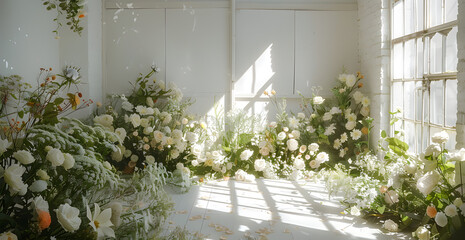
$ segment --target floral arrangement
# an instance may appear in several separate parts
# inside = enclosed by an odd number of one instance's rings
[[[39,85],[31,92],[30,85],[21,83],[19,76],[0,77],[2,102],[0,115],[10,120],[3,122],[0,138],[0,192],[2,196],[0,200],[0,238],[13,239],[48,239],[52,238],[93,239],[111,237],[121,238],[134,236],[146,238],[156,233],[171,206],[163,189],[167,173],[163,167],[153,164],[128,179],[121,179],[113,167],[106,161],[104,157],[117,149],[118,135],[100,126],[91,127],[78,120],[59,117],[59,115],[88,106],[92,101],[83,101],[80,92],[70,93],[71,88],[78,90],[79,68],[65,67],[63,74],[52,74],[52,69],[42,69],[37,81]],[[64,93],[67,97],[60,97]]]
[[[336,171],[325,171],[320,173],[327,182],[327,187],[333,194],[342,193],[345,198],[344,202],[348,207],[347,212],[353,215],[361,215],[378,220],[384,221],[383,227],[389,231],[412,230],[413,236],[419,239],[446,239],[460,235],[464,225],[465,215],[465,205],[462,201],[462,194],[457,190],[461,185],[460,181],[455,181],[455,162],[465,161],[465,149],[450,153],[444,146],[449,137],[446,132],[437,133],[432,138],[432,143],[425,152],[419,155],[408,153],[408,145],[399,139],[400,136],[388,137],[386,133],[382,131],[382,142],[379,147],[379,157],[371,153],[359,154],[349,169],[342,165],[336,165]]]
[[[369,136],[373,119],[369,117],[370,109],[370,99],[362,94],[358,89],[363,87],[361,80],[365,77],[358,72],[356,75],[352,74],[340,74],[338,78],[339,84],[332,89],[334,99],[327,100],[318,95],[319,89],[314,89],[313,98],[308,98],[302,97],[302,110],[310,117],[304,121],[307,123],[302,131],[302,138],[308,139],[307,141],[319,143],[324,151],[330,155],[331,165],[353,157],[357,154],[364,152],[370,149],[369,142]]]
[[[57,28],[53,31],[56,35],[56,38],[59,38],[58,32],[59,28],[63,25],[59,20],[59,15],[64,15],[66,20],[66,24],[72,31],[77,33],[81,35],[83,28],[80,24],[80,20],[86,16],[86,12],[84,11],[84,7],[87,1],[81,0],[42,0],[44,5],[48,11],[55,10],[57,11],[57,17],[53,21],[57,23]]]

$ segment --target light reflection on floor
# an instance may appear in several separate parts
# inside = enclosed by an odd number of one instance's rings
[[[367,223],[362,219],[342,214],[344,207],[339,204],[340,198],[329,198],[322,183],[304,182],[295,182],[284,180],[271,180],[257,179],[254,183],[238,182],[234,180],[224,181],[213,181],[194,187],[186,194],[171,194],[175,205],[175,210],[167,222],[168,228],[174,228],[178,226],[184,227],[192,233],[197,233],[207,239],[247,239],[247,235],[254,239],[274,239],[278,240],[299,239],[405,239],[405,235],[395,234],[385,234],[376,226]]]

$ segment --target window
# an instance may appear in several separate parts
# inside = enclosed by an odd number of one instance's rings
[[[394,124],[393,131],[404,129],[404,141],[408,143],[412,152],[422,152],[430,143],[430,137],[437,132],[444,130],[449,133],[450,139],[446,147],[455,149],[455,139],[456,133],[455,128],[457,116],[457,0],[392,0],[391,5],[392,30],[391,61],[391,110],[401,109],[400,120]]]

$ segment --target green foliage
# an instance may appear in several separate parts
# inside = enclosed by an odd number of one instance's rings
[[[59,35],[58,30],[63,25],[60,20],[60,16],[63,16],[67,26],[71,29],[70,30],[81,35],[83,28],[80,24],[80,20],[85,17],[85,13],[83,10],[86,3],[82,0],[42,0],[44,5],[48,11],[57,11],[57,16],[54,20],[57,24],[57,28],[53,31],[57,36]]]

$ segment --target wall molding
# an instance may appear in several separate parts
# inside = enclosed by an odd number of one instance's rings
[[[163,9],[208,8],[231,8],[231,4],[230,1],[215,1],[211,0],[201,1],[190,1],[168,2],[162,2],[146,0],[105,0],[105,9]],[[358,8],[357,3],[283,3],[258,3],[236,2],[236,10],[297,10],[320,11],[356,11]]]

